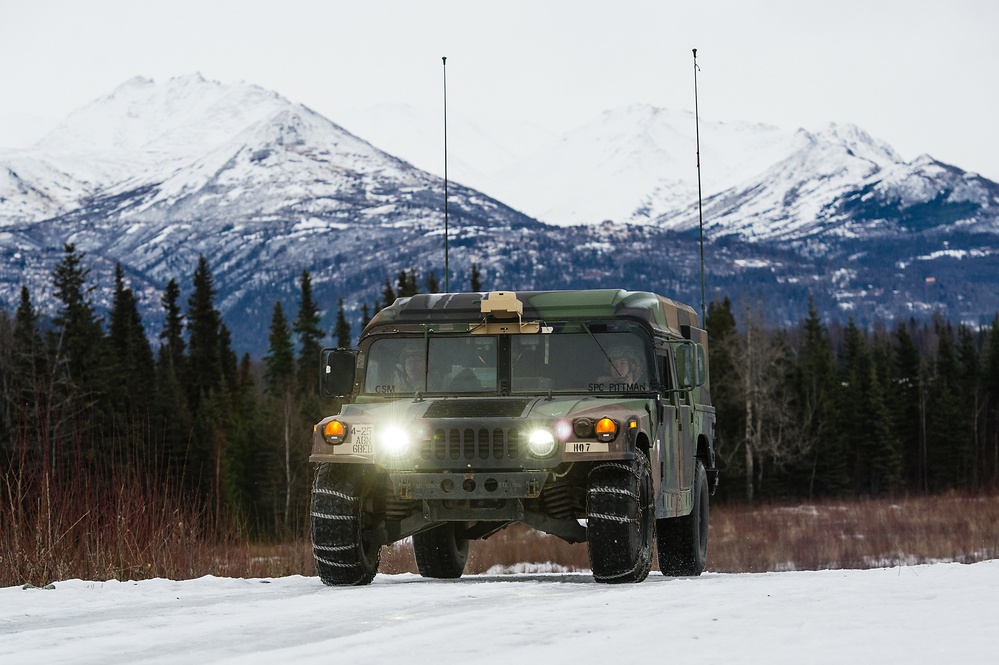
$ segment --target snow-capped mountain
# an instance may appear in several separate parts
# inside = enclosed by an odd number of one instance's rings
[[[384,206],[404,203],[405,199],[388,201],[378,191],[387,188],[412,194],[441,186],[438,180],[377,149],[309,109],[253,85],[224,86],[196,75],[172,79],[162,86],[141,77],[130,80],[111,93],[75,113],[33,149],[18,156],[71,176],[60,184],[59,212],[68,212],[68,206],[111,208],[119,219],[145,223],[220,220],[268,221],[279,217],[298,216],[306,221],[315,215],[336,217],[347,201],[377,209],[379,221],[390,215]],[[14,164],[7,168],[22,186],[4,188],[0,213],[10,221],[36,221],[50,217],[54,207],[31,207],[30,202],[47,183],[45,171],[25,175]]]
[[[514,121],[484,126],[452,113],[448,120],[448,175],[451,180],[488,193],[494,176],[520,161],[537,147],[556,139],[556,134],[534,123]],[[427,110],[401,104],[380,104],[373,107],[349,109],[336,117],[338,122],[374,145],[404,159],[419,168],[440,177],[444,177],[444,131],[442,109]]]
[[[300,270],[310,269],[317,293],[331,297],[372,286],[374,295],[405,254],[405,266],[426,273],[435,268],[442,282],[444,203],[442,180],[380,150],[327,119],[276,94],[248,84],[221,85],[194,74],[159,84],[136,78],[76,113],[35,147],[0,156],[0,258],[0,299],[13,304],[21,284],[27,282],[51,312],[51,270],[67,241],[88,253],[97,279],[105,282],[115,262],[121,261],[155,320],[159,293],[169,279],[187,280],[201,253],[210,260],[224,313],[259,332],[265,330],[274,299],[292,296]],[[452,183],[449,194],[454,266],[468,274],[468,236],[481,240],[483,252],[491,235],[543,228],[541,224],[473,190]]]
[[[591,224],[609,220],[622,223],[643,223],[682,208],[697,200],[697,147],[693,114],[641,105],[607,111],[592,121],[544,145],[501,172],[483,189],[542,221],[558,225]],[[702,184],[706,195],[721,191],[758,172],[787,153],[791,139],[775,127],[749,123],[704,122],[701,133]]]
[[[444,182],[412,164],[429,156],[398,154],[386,117],[406,128],[404,108],[366,116],[377,145],[303,106],[249,83],[223,84],[192,75],[159,83],[136,77],[75,113],[34,147],[0,153],[0,307],[11,310],[24,283],[43,312],[54,312],[51,275],[67,241],[86,252],[98,306],[107,305],[114,263],[122,262],[152,334],[158,331],[161,291],[171,277],[187,288],[200,253],[210,261],[220,308],[239,348],[262,353],[274,300],[293,312],[301,270],[311,272],[316,298],[330,311],[340,296],[354,313],[380,295],[383,283],[403,269],[435,274],[444,287]],[[800,320],[809,297],[829,316],[846,309],[861,321],[944,309],[951,316],[979,322],[999,308],[994,276],[999,273],[999,185],[926,156],[907,163],[888,146],[847,124],[794,133],[755,123],[701,122],[708,299],[727,295],[738,301],[767,302],[770,323]],[[470,264],[478,263],[487,289],[618,287],[657,290],[695,305],[700,301],[694,127],[690,113],[636,106],[606,112],[591,122],[546,144],[533,127],[513,141],[470,126],[450,156],[468,181],[449,186],[450,288],[466,290]],[[398,152],[415,152],[429,141],[414,139]]]
[[[757,176],[707,198],[703,213],[709,235],[737,235],[746,240],[797,240],[827,236],[850,237],[891,234],[912,230],[912,224],[938,226],[951,223],[972,230],[999,232],[999,185],[925,156],[906,163],[890,146],[874,139],[855,126],[831,125],[818,132],[797,131],[792,152]],[[691,207],[680,213],[666,213],[656,220],[663,227],[677,229],[696,227],[696,210]],[[906,220],[915,210],[922,219],[933,208],[934,221],[919,219]]]
[[[884,213],[893,218],[892,208],[911,208],[935,201],[934,205],[972,210],[972,220],[952,219],[987,229],[999,215],[995,183],[924,156],[909,163],[884,142],[873,138],[857,126],[830,124],[814,131],[787,131],[773,126],[743,122],[700,120],[700,154],[705,225],[709,235],[737,235],[746,240],[791,239],[828,233],[851,236],[878,220],[872,206],[883,199]],[[518,157],[501,169],[482,151],[463,151],[461,143],[454,143],[453,153],[475,177],[474,186],[547,224],[648,223],[674,230],[687,230],[697,225],[697,151],[693,113],[636,105],[607,111],[586,124],[530,149],[504,142]],[[379,114],[368,114],[368,129],[379,134],[381,147],[405,158],[418,152],[401,132],[406,117],[398,108],[392,122],[382,122]]]

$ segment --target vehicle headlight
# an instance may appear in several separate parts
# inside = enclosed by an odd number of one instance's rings
[[[540,457],[546,457],[552,454],[555,450],[555,437],[550,431],[543,429],[536,429],[530,433],[528,440],[528,447],[533,456]]]
[[[412,437],[406,429],[397,425],[387,425],[379,429],[378,439],[381,449],[391,455],[398,457],[404,456],[410,451],[412,443]]]

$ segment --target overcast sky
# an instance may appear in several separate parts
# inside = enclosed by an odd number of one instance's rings
[[[999,181],[999,2],[992,0],[732,0],[728,1],[554,0],[422,0],[278,1],[0,0],[0,146],[17,147],[32,143],[65,116],[137,74],[159,80],[198,71],[211,80],[258,83],[337,121],[338,112],[391,102],[429,108],[441,108],[441,56],[447,56],[448,118],[463,116],[484,125],[504,119],[530,119],[555,132],[567,131],[609,108],[638,103],[693,110],[692,48],[698,49],[701,118],[766,122],[784,128],[817,128],[830,121],[854,123],[891,144],[907,160],[924,153]]]

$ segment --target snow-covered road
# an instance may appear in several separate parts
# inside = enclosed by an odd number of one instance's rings
[[[859,571],[786,572],[763,574],[705,574],[699,578],[673,579],[654,573],[641,585],[599,586],[584,574],[469,576],[457,581],[426,580],[414,575],[378,576],[372,586],[357,588],[325,588],[316,578],[234,579],[208,577],[191,581],[93,582],[74,580],[56,583],[54,589],[0,588],[0,663],[284,663],[442,663],[620,663],[626,660],[665,663],[880,663],[999,663],[999,560],[970,565],[942,564]]]

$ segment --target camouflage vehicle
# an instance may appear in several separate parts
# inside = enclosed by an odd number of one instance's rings
[[[706,338],[692,309],[652,293],[614,290],[435,294],[401,298],[373,318],[360,335],[359,350],[325,349],[322,358],[322,394],[341,401],[340,413],[323,419],[314,429],[311,462],[317,463],[311,517],[316,568],[327,585],[367,585],[376,574],[381,546],[411,537],[420,574],[436,578],[458,578],[465,569],[469,540],[484,539],[516,521],[573,543],[587,541],[592,574],[598,582],[640,582],[650,572],[654,542],[663,574],[690,576],[702,572],[707,554],[708,496],[717,480],[713,442],[715,412],[710,403],[705,350]]]

